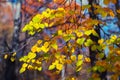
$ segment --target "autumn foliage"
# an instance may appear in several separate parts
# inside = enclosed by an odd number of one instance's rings
[[[76,4],[76,0],[54,0],[48,4],[47,5],[48,9],[47,7],[43,12],[39,13],[34,10],[30,9],[29,11],[29,6],[23,6],[22,8],[26,11],[31,14],[35,14],[35,16],[26,24],[22,30],[22,32],[27,32],[30,36],[34,36],[38,34],[40,34],[41,35],[39,40],[33,45],[27,55],[24,56],[19,59],[23,63],[21,69],[20,68],[20,73],[22,73],[27,70],[25,69],[32,70],[36,70],[40,71],[45,70],[44,68],[44,67],[48,68],[46,70],[53,71],[54,74],[60,74],[62,70],[66,70],[66,65],[72,65],[73,68],[76,73],[80,71],[83,67],[81,66],[84,64],[91,63],[91,60],[89,55],[93,54],[91,53],[86,53],[89,54],[87,57],[86,54],[82,52],[83,48],[88,48],[93,51],[96,52],[95,59],[96,57],[95,65],[91,67],[88,71],[93,73],[91,77],[91,80],[100,80],[100,75],[98,74],[106,71],[114,74],[111,75],[112,80],[116,80],[116,79],[120,74],[120,36],[118,35],[109,35],[111,36],[105,39],[101,38],[99,33],[96,30],[96,28],[102,29],[102,27],[97,25],[106,25],[106,23],[100,19],[91,17],[90,15],[86,16],[84,12],[87,8],[88,14],[92,13],[95,15],[99,15],[103,18],[109,17],[113,17],[113,19],[116,15],[111,9],[107,7],[103,7],[100,5],[93,3],[94,4],[81,5],[77,3]],[[42,0],[38,0],[41,2],[35,2],[34,4],[32,0],[29,0],[31,1],[27,3],[34,6],[43,4]],[[104,0],[104,4],[108,5],[111,2],[116,5],[116,0]],[[108,55],[107,56],[104,52],[107,47],[108,47],[109,51]],[[98,39],[96,42],[92,37],[91,39],[91,35]],[[120,14],[120,10],[117,10],[117,13]]]

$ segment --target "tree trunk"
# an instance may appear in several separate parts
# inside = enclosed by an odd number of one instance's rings
[[[96,13],[95,15],[94,10],[93,3],[95,3],[97,5],[100,3],[96,0],[89,0],[89,5],[91,5],[91,12],[89,12],[91,18],[94,19],[98,19]],[[97,61],[96,57],[97,51],[92,51],[90,47],[90,53],[91,65],[92,67],[95,66],[95,62]],[[98,73],[100,76],[101,80],[107,80],[106,77],[107,72],[106,71],[101,73],[98,72]],[[97,37],[91,34],[90,36],[93,41],[97,43],[99,42],[97,41],[101,38],[99,37]],[[94,28],[98,35],[100,36],[100,25],[99,24]],[[104,57],[104,59],[105,59],[105,58]]]
[[[22,2],[18,1],[17,2],[12,4],[13,8],[14,22],[14,29],[12,41],[12,50],[9,52],[17,52],[19,45],[19,35],[21,24],[21,14],[20,16],[21,3]],[[5,76],[5,80],[18,80],[16,76],[16,68],[15,65],[16,67],[16,62],[14,61],[13,63],[10,59],[10,56],[6,61],[6,65]],[[12,55],[12,53],[11,53],[8,55]]]

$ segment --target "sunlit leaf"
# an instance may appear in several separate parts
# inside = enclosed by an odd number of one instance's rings
[[[51,44],[51,45],[56,51],[58,48],[58,47],[57,43]]]
[[[81,66],[77,68],[76,71],[77,72],[81,70],[83,68]]]
[[[63,34],[62,30],[58,30],[58,35],[62,35]]]
[[[76,55],[73,55],[69,57],[72,59],[70,60],[75,61],[76,59]]]
[[[77,67],[81,66],[83,62],[82,60],[78,60],[76,64]]]
[[[14,59],[16,58],[12,57],[10,58],[11,62],[14,62],[16,60]]]
[[[42,67],[40,67],[39,66],[38,71],[41,71],[42,69]]]
[[[12,56],[16,56],[16,52],[15,51],[12,55]]]
[[[104,40],[105,39],[99,39],[98,42],[99,44],[103,44]]]
[[[85,46],[89,46],[93,44],[93,41],[91,39],[87,39],[86,43],[85,41]]]
[[[99,37],[98,33],[93,29],[92,32],[93,35],[97,37]]]
[[[7,59],[8,57],[8,55],[6,53],[4,56],[4,59]]]
[[[20,73],[21,73],[25,72],[26,68],[22,67],[19,72]]]
[[[85,33],[88,37],[92,32],[92,30],[89,30],[85,31]]]
[[[81,54],[78,55],[78,60],[82,60],[83,59],[83,55]]]
[[[25,68],[29,65],[27,63],[23,63],[22,66],[23,67]]]
[[[35,58],[36,57],[36,53],[30,52],[28,54],[28,58],[31,59]]]
[[[57,64],[56,66],[56,70],[57,69],[61,71],[63,68],[63,64]]]
[[[77,41],[78,44],[81,45],[84,43],[85,39],[86,38],[78,38]]]
[[[90,58],[88,57],[87,57],[85,58],[85,62],[89,62],[87,63],[91,62]]]
[[[48,69],[48,70],[52,70],[55,69],[55,65],[50,65]]]

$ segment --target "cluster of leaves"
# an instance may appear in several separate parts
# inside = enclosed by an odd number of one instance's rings
[[[90,69],[90,71],[95,72],[92,76],[93,79],[98,78],[100,76],[96,73],[97,71],[102,72],[106,71],[113,72],[114,74],[113,78],[117,76],[119,76],[120,68],[120,50],[119,46],[120,40],[119,36],[113,35],[109,38],[105,40],[100,38],[99,34],[95,31],[96,25],[100,24],[105,25],[101,20],[89,18],[85,16],[83,12],[86,8],[90,13],[91,11],[91,5],[82,5],[82,7],[76,4],[74,6],[70,7],[69,6],[64,4],[64,6],[59,7],[56,9],[52,9],[48,8],[44,11],[34,16],[31,21],[27,24],[25,26],[22,30],[24,32],[28,31],[27,32],[32,36],[36,34],[45,34],[42,38],[42,39],[37,41],[35,45],[32,46],[31,50],[27,55],[20,58],[20,61],[24,62],[20,70],[20,73],[22,73],[27,69],[33,70],[37,70],[41,71],[43,67],[41,66],[46,65],[47,69],[50,70],[56,70],[58,74],[64,68],[66,64],[74,64],[75,69],[76,73],[82,69],[82,64],[87,62],[87,63],[91,61],[89,57],[85,57],[83,53],[82,55],[80,51],[83,47],[90,47],[92,51],[96,51],[98,52],[96,56],[96,58],[99,60],[95,62],[95,66]],[[106,7],[104,8],[99,5],[92,4],[95,9],[94,11],[95,15],[99,15],[99,14],[103,17],[111,16],[113,17],[115,16],[114,12],[110,9]],[[109,48],[109,52],[107,57],[103,60],[105,56],[104,50],[106,49],[107,46]],[[99,38],[98,42],[93,41],[90,36],[90,35],[94,35],[95,37]],[[104,3],[107,4],[110,2],[116,3],[115,0],[104,0]],[[57,0],[54,0],[54,2],[63,3]],[[55,30],[50,33],[49,32],[48,34],[49,30]],[[119,10],[116,11],[119,13]],[[75,3],[71,3],[71,5],[73,4]]]
[[[96,60],[95,66],[91,68],[91,70],[89,71],[96,72],[93,74],[92,78],[95,79],[101,79],[98,77],[100,77],[96,71],[102,72],[107,71],[113,74],[111,78],[111,79],[115,80],[119,77],[120,73],[120,48],[117,46],[115,45],[119,45],[120,41],[120,37],[119,36],[117,37],[116,35],[113,35],[110,37],[111,38],[106,40],[102,39],[98,40],[99,45],[99,49],[98,46],[94,47],[100,51],[99,53],[98,51],[98,55],[97,53],[96,57],[98,60],[97,62]],[[103,51],[105,48],[106,47],[108,47],[109,51],[108,55],[107,55],[106,59],[103,60],[104,56],[105,58],[105,53]],[[95,50],[94,48],[93,50]],[[103,50],[102,49],[103,47]]]
[[[47,9],[40,14],[37,14],[37,15],[33,17],[32,21],[31,21],[27,24],[25,26],[22,30],[24,32],[29,31],[27,32],[31,35],[33,35],[37,32],[41,32],[44,28],[48,27],[52,27],[54,23],[53,24],[52,20],[54,20],[54,18],[60,18],[60,19],[64,17],[65,13],[64,9],[63,8],[59,8],[56,10],[50,10],[49,8]],[[51,22],[48,21],[48,19],[51,20]]]
[[[39,60],[42,64],[43,61],[45,61],[49,62],[50,57],[51,58],[56,60],[53,60],[51,65],[48,68],[48,70],[52,70],[56,68],[56,69],[60,71],[62,70],[64,65],[67,64],[72,64],[72,63],[76,64],[76,71],[77,71],[81,70],[81,66],[83,62],[83,61],[88,62],[90,62],[90,59],[87,57],[86,56],[83,60],[83,55],[79,53],[79,55],[77,55],[75,54],[77,47],[84,45],[87,47],[93,44],[93,41],[91,39],[87,38],[90,34],[94,34],[95,36],[99,36],[98,35],[95,31],[94,29],[90,30],[83,32],[82,33],[82,29],[84,31],[84,29],[82,26],[81,32],[79,29],[74,29],[76,30],[69,29],[65,31],[63,30],[56,30],[52,36],[47,39],[45,38],[42,40],[38,40],[36,44],[31,48],[31,52],[29,52],[27,56],[22,57],[20,60],[21,61],[25,62],[25,64],[30,64],[31,66],[31,62],[33,65],[33,59]],[[44,31],[44,29],[51,28],[51,27],[59,25],[64,24],[62,20],[60,23],[60,20],[64,18],[66,14],[66,10],[65,12],[64,8],[59,8],[55,10],[53,10],[47,9],[40,14],[38,14],[34,17],[33,17],[32,21],[25,26],[22,30],[23,32],[28,31],[28,34],[33,35],[36,33],[39,33]],[[30,66],[28,65],[24,66],[24,63],[20,71],[20,73],[24,72],[26,67]],[[59,41],[60,39],[63,40],[64,43],[62,45]],[[93,20],[93,22],[89,25],[96,24],[94,21],[95,21],[98,22],[95,20]],[[37,67],[37,66],[33,68],[35,69],[40,68],[42,67],[40,66]],[[39,58],[36,58],[36,54],[38,54],[40,55]],[[59,24],[56,20],[53,22],[54,19],[58,19],[59,20]],[[71,45],[74,43],[74,46]],[[63,46],[60,46],[61,45]]]

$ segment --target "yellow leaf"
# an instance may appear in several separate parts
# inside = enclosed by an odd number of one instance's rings
[[[36,57],[36,53],[30,52],[28,54],[28,58],[31,59],[35,58]]]
[[[46,48],[49,46],[49,42],[45,42],[44,45],[45,49]]]
[[[68,64],[71,64],[72,62],[72,61],[68,59],[64,61]]]
[[[37,48],[37,51],[35,52],[40,52],[41,50],[41,48]]]
[[[85,62],[91,62],[90,58],[86,57],[85,60]]]
[[[118,9],[117,12],[118,13],[120,14],[120,9]]]
[[[73,76],[71,80],[76,80]]]
[[[29,63],[31,60],[32,59],[29,59],[25,62]]]
[[[89,31],[85,31],[85,33],[88,37],[92,32],[92,30],[87,30]]]
[[[43,52],[47,53],[49,50],[49,48],[47,48],[44,46],[42,46],[41,49]]]
[[[48,27],[48,23],[44,23],[45,27]]]
[[[60,62],[57,60],[56,59],[54,63],[52,63],[52,65],[56,65]]]
[[[35,61],[35,59],[32,59],[31,62],[34,63]]]
[[[116,54],[119,55],[120,55],[120,50],[116,51]]]
[[[81,66],[83,62],[82,60],[78,60],[76,64],[77,67]]]
[[[56,51],[58,48],[58,47],[57,43],[51,44],[51,45]]]
[[[23,67],[25,68],[29,65],[27,63],[23,63],[22,66]]]
[[[48,69],[48,70],[52,70],[55,69],[55,65],[50,65]]]
[[[112,35],[110,38],[114,40],[118,39],[117,38],[117,36],[116,35]]]
[[[58,35],[62,35],[63,34],[62,30],[58,30]]]
[[[99,45],[100,44],[103,44],[104,40],[105,39],[102,39],[98,40]]]
[[[76,71],[77,72],[81,70],[82,69],[81,65]]]
[[[35,63],[39,65],[42,63],[38,60],[36,60]]]
[[[42,29],[46,28],[45,27],[45,25],[43,24],[39,24],[39,27]]]
[[[26,68],[22,67],[19,72],[20,73],[21,73],[25,72]]]
[[[37,44],[41,44],[42,42],[42,40],[38,40],[37,43]]]
[[[56,53],[55,56],[55,58],[59,59],[60,57],[60,53]]]
[[[63,64],[57,64],[56,66],[56,70],[57,68],[60,72],[63,68]]]
[[[4,59],[7,59],[8,57],[8,55],[6,53],[4,56]]]
[[[74,53],[75,51],[74,47],[73,49],[72,47],[71,52]]]
[[[40,67],[39,66],[38,71],[41,71],[42,69],[42,67]]]
[[[33,53],[36,52],[38,47],[35,45],[31,48],[31,50]]]
[[[49,27],[52,27],[54,24],[54,22],[51,22],[49,25]]]
[[[72,59],[70,60],[75,61],[76,59],[76,55],[73,55],[69,57]]]
[[[9,59],[13,62],[16,60],[14,59],[16,58],[12,57]]]
[[[16,52],[15,51],[12,55],[12,56],[16,56]]]
[[[32,70],[33,68],[33,66],[32,65],[28,65],[27,69]]]
[[[38,67],[36,66],[33,68],[36,70],[38,70]]]
[[[83,33],[81,32],[76,32],[77,37],[79,37],[83,36]]]
[[[83,59],[83,55],[79,54],[78,56],[78,60],[82,60]]]
[[[33,35],[35,34],[35,31],[29,31],[28,34]]]

